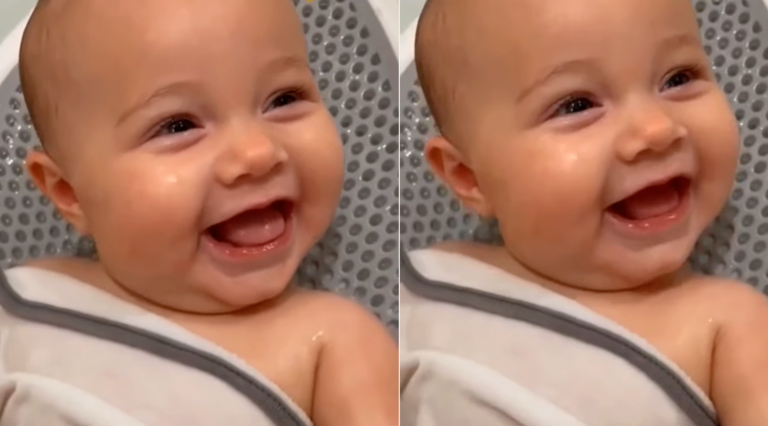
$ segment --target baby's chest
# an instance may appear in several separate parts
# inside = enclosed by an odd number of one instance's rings
[[[647,342],[687,374],[705,393],[709,394],[711,381],[711,365],[716,329],[710,318],[682,304],[678,304],[667,301],[663,303],[651,302],[639,302],[633,305],[612,305],[596,303],[591,306],[598,313],[614,321]]]
[[[245,362],[277,386],[307,414],[311,415],[315,375],[320,347],[317,341],[300,330],[292,330],[277,326],[270,327],[255,323],[253,327],[223,328],[205,328],[192,331],[211,341]]]
[[[76,411],[90,403],[99,405],[98,411],[104,415],[131,417],[138,424],[154,425],[165,424],[195,426],[222,424],[235,426],[246,425],[263,426],[294,423],[277,421],[274,416],[293,409],[282,403],[276,404],[280,396],[269,392],[270,385],[264,379],[253,376],[201,351],[175,348],[169,344],[158,350],[156,346],[146,346],[138,340],[131,342],[99,338],[54,327],[33,324],[6,330],[2,360],[6,375],[2,378],[7,389],[7,382],[16,381],[16,390],[28,400],[28,406],[55,406],[68,412]],[[50,405],[65,394],[68,401],[75,401],[65,407],[60,402]],[[99,424],[114,424],[119,423],[106,421]]]

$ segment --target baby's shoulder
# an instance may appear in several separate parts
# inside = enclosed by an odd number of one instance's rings
[[[686,297],[687,302],[704,308],[708,311],[712,318],[722,324],[734,326],[745,321],[750,321],[756,316],[768,318],[768,299],[765,294],[748,284],[730,279],[712,276],[691,276],[684,285],[689,297]]]
[[[331,423],[338,422],[344,417],[352,424],[364,424],[366,418],[375,420],[375,424],[396,424],[397,415],[398,355],[396,342],[378,319],[360,304],[330,292],[314,291],[298,291],[291,296],[298,315],[303,315],[305,327],[316,327],[317,332],[312,340],[321,344],[314,370],[315,376],[315,407],[332,407],[327,410],[321,409],[314,412],[315,420],[320,417]],[[349,405],[350,398],[355,400],[355,404]],[[382,423],[380,419],[389,419]]]
[[[700,297],[713,300],[717,302],[722,302],[724,297],[725,300],[738,299],[740,300],[744,298],[761,300],[766,297],[751,285],[732,279],[722,277],[705,275],[692,275],[683,281],[683,285],[687,286],[691,291]]]
[[[387,329],[377,317],[365,309],[361,304],[333,293],[325,291],[302,290],[294,293],[291,297],[290,307],[283,313],[299,319],[300,327],[313,331],[322,347],[322,351],[327,354],[338,353],[341,357],[345,351],[353,353],[367,353],[375,348],[381,348],[392,349],[394,354],[394,339]]]
[[[310,290],[301,289],[294,291],[285,307],[287,312],[299,314],[308,322],[316,326],[321,325],[330,332],[335,333],[339,330],[343,332],[352,332],[356,330],[365,330],[382,327],[378,318],[369,312],[358,303],[349,299],[328,291]]]

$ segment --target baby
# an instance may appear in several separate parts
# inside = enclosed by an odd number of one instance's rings
[[[744,284],[692,274],[684,267],[697,239],[723,208],[734,180],[739,143],[737,125],[701,46],[695,14],[688,0],[617,1],[613,0],[429,0],[417,30],[416,61],[419,79],[441,135],[427,143],[425,158],[466,207],[484,217],[497,217],[504,247],[452,242],[404,256],[401,301],[401,417],[403,425],[528,425],[650,426],[695,425],[755,426],[768,424],[768,339],[763,338],[768,320],[768,306],[763,296]],[[513,404],[537,400],[542,410],[515,411]]]
[[[0,422],[5,425],[234,425],[397,425],[397,347],[381,324],[358,305],[327,293],[300,290],[289,284],[301,260],[328,228],[340,196],[343,170],[342,144],[309,69],[302,26],[289,0],[40,0],[23,37],[20,64],[23,91],[44,150],[30,154],[26,162],[33,180],[75,230],[94,239],[100,260],[50,259],[7,270],[2,280]]]

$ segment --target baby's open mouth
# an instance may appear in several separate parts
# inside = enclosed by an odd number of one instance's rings
[[[689,194],[691,183],[690,178],[681,175],[673,178],[664,183],[647,187],[612,205],[608,208],[609,212],[626,221],[644,221],[671,214],[677,211]]]
[[[289,200],[279,200],[263,208],[247,210],[231,218],[210,227],[207,231],[213,239],[219,242],[242,248],[263,246],[275,241],[285,232],[287,222],[293,213],[293,202]]]

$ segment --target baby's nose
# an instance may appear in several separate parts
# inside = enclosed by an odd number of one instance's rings
[[[222,142],[223,148],[219,153],[215,166],[216,179],[223,185],[233,185],[239,181],[263,177],[270,174],[283,163],[287,161],[288,157],[286,152],[278,141],[259,129],[252,128],[247,131],[233,132]]]
[[[626,162],[631,162],[646,154],[662,153],[670,149],[676,144],[684,140],[687,136],[687,131],[684,125],[678,121],[661,106],[649,102],[642,108],[636,109],[628,114],[630,118],[627,121],[625,130],[619,140],[617,149],[619,157]]]

